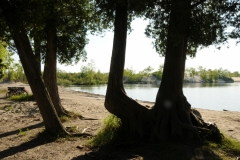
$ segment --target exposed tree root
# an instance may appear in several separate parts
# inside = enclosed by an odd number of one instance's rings
[[[196,115],[191,109],[190,103],[185,103],[187,110],[183,110],[176,112],[175,109],[168,109],[162,108],[158,111],[153,109],[149,109],[142,106],[122,92],[115,92],[106,96],[105,107],[113,114],[119,117],[122,121],[123,126],[129,131],[130,135],[134,135],[133,137],[143,138],[149,137],[147,139],[155,141],[156,139],[160,141],[165,141],[173,137],[184,137],[188,139],[194,139],[199,142],[203,140],[213,140],[219,142],[222,136],[216,125],[207,123],[200,117],[200,114]]]
[[[120,118],[123,126],[126,131],[127,129],[130,135],[134,135],[135,138],[138,137],[144,138],[146,135],[150,133],[145,130],[149,130],[151,119],[151,111],[147,108],[141,105],[134,100],[130,98],[125,94],[123,90],[116,90],[113,92],[108,92],[106,96],[105,102],[105,106],[108,111],[113,114]]]

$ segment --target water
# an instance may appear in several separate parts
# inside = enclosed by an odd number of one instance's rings
[[[212,83],[208,84],[202,83],[191,83],[187,84],[184,84],[183,92],[190,103],[194,108],[198,108],[214,110],[220,110],[220,111],[224,109],[232,111],[240,111],[240,83]],[[124,86],[128,96],[134,99],[152,102],[155,102],[156,94],[158,90],[158,86],[149,84],[125,84]],[[106,94],[107,85],[97,85],[89,86],[85,85],[83,86],[72,86],[67,88],[72,90],[104,95]]]

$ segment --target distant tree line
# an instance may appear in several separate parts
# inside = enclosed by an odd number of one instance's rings
[[[86,65],[81,67],[80,72],[76,73],[69,73],[63,70],[58,69],[57,72],[58,84],[62,86],[77,85],[88,85],[103,84],[107,84],[108,78],[108,74],[110,73],[103,73],[99,71],[101,70],[96,71],[95,69],[95,65],[94,61],[92,61]],[[201,66],[200,65],[197,69],[192,67],[188,68],[186,68],[185,73],[185,77],[190,77],[194,79],[197,76],[201,78],[201,82],[206,83],[212,83],[217,82],[218,78],[228,82],[233,82],[233,79],[230,77],[240,77],[240,73],[238,71],[232,72],[226,69],[218,68],[220,69],[207,69]],[[133,84],[140,83],[144,77],[148,77],[152,76],[156,77],[156,80],[160,80],[162,79],[163,69],[163,65],[160,65],[157,71],[153,71],[154,69],[150,66],[149,66],[141,71],[137,72],[132,68],[125,68],[124,71],[124,76],[123,80],[125,84]],[[188,80],[184,80],[185,83],[189,82]]]
[[[86,66],[82,66],[79,73],[69,73],[59,69],[57,71],[57,79],[58,85],[64,86],[75,85],[89,85],[102,84],[106,84],[108,80],[108,73],[101,73],[100,70],[96,71],[95,70],[95,64],[93,60],[91,60]]]
[[[222,69],[222,68],[211,70],[213,69],[207,69],[201,66],[199,66],[198,69],[192,68],[186,68],[185,71],[185,76],[192,77],[194,80],[195,76],[199,76],[201,78],[201,82],[207,83],[211,83],[216,82],[220,79],[225,81],[228,82],[234,82],[232,78],[230,77],[240,77],[240,73],[238,71],[232,72],[226,69]],[[187,82],[186,80],[185,82]]]
[[[108,78],[109,73],[102,73],[100,70],[96,71],[95,63],[92,59],[86,66],[81,66],[79,73],[70,73],[63,70],[57,69],[57,81],[58,85],[64,86],[77,85],[90,85],[103,84],[107,84]],[[13,53],[4,48],[3,44],[1,42],[1,52],[0,59],[2,60],[1,64],[3,64],[1,71],[2,72],[2,76],[1,80],[11,82],[19,82],[28,83],[20,61],[16,62],[12,57]],[[221,68],[217,69],[207,69],[201,66],[200,65],[197,69],[192,67],[185,69],[185,75],[194,79],[197,75],[200,77],[202,82],[206,83],[210,83],[217,82],[218,78],[228,82],[233,82],[233,79],[230,77],[240,77],[240,73],[238,71],[230,72],[229,70]],[[157,71],[153,71],[154,69],[153,67],[149,66],[141,71],[137,72],[132,68],[125,68],[124,71],[124,80],[123,78],[124,83],[132,84],[141,82],[144,77],[154,76],[158,80],[162,80],[163,69],[163,65],[160,65]],[[184,82],[188,82],[186,79]]]

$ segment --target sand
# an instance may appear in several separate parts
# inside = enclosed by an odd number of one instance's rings
[[[0,159],[6,160],[15,159],[21,160],[34,159],[56,159],[60,160],[77,159],[95,159],[88,154],[93,151],[83,145],[88,139],[88,137],[82,138],[76,138],[65,140],[60,140],[52,142],[47,142],[37,141],[33,138],[44,129],[41,116],[35,102],[18,102],[10,101],[5,98],[5,93],[1,93],[0,96],[0,140]],[[76,127],[79,132],[83,131],[92,135],[96,134],[98,130],[103,124],[103,120],[109,113],[104,107],[104,96],[69,90],[59,86],[59,92],[62,104],[65,109],[81,114],[85,119],[80,119],[70,120],[62,124],[67,127]],[[216,123],[222,132],[226,135],[240,141],[240,112],[226,111],[217,111],[202,109],[197,109],[201,114],[204,120]],[[0,83],[0,90],[7,89],[7,87],[25,87],[28,92],[31,92],[29,85],[20,83]],[[151,106],[154,104],[149,102],[137,101],[142,104]],[[127,158],[131,160],[135,158]]]

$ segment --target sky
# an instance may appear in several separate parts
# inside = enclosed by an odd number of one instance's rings
[[[141,19],[135,19],[131,24],[133,31],[128,35],[127,40],[126,55],[125,64],[125,68],[131,68],[135,71],[138,72],[150,66],[157,70],[160,65],[164,63],[164,57],[160,57],[153,47],[153,39],[147,38],[144,33],[144,31],[148,22]],[[240,72],[240,45],[236,46],[234,41],[232,39],[229,43],[230,47],[224,46],[219,50],[212,46],[202,49],[198,51],[195,58],[187,58],[186,67],[193,67],[197,69],[200,65],[207,69],[216,69],[221,68],[226,69],[232,72],[236,71]],[[82,65],[87,65],[92,59],[95,63],[96,70],[100,70],[102,72],[109,72],[112,49],[113,39],[113,32],[106,32],[103,37],[99,36],[88,35],[89,42],[86,46],[87,56],[88,57],[86,62],[81,61],[77,64],[71,65],[73,66],[58,65],[58,68],[68,72],[79,72]]]
[[[153,67],[155,71],[160,67],[158,66],[164,63],[164,57],[160,57],[153,47],[153,39],[147,38],[144,33],[144,31],[148,22],[141,19],[135,19],[131,24],[133,31],[128,35],[127,40],[126,54],[125,61],[125,68],[132,68],[136,72],[141,71],[149,66]],[[198,51],[195,58],[187,58],[186,67],[192,67],[197,69],[200,65],[207,69],[216,69],[221,68],[226,69],[232,72],[236,71],[240,72],[240,45],[236,46],[234,41],[232,39],[229,43],[230,47],[224,46],[219,50],[212,46],[203,49]],[[80,72],[81,66],[87,65],[92,59],[95,63],[96,71],[99,70],[102,72],[109,72],[110,67],[110,63],[112,51],[113,37],[113,32],[107,32],[102,36],[98,36],[88,35],[89,42],[86,46],[87,56],[87,61],[85,62],[80,61],[79,63],[67,66],[58,64],[57,66],[58,68],[67,72]]]

